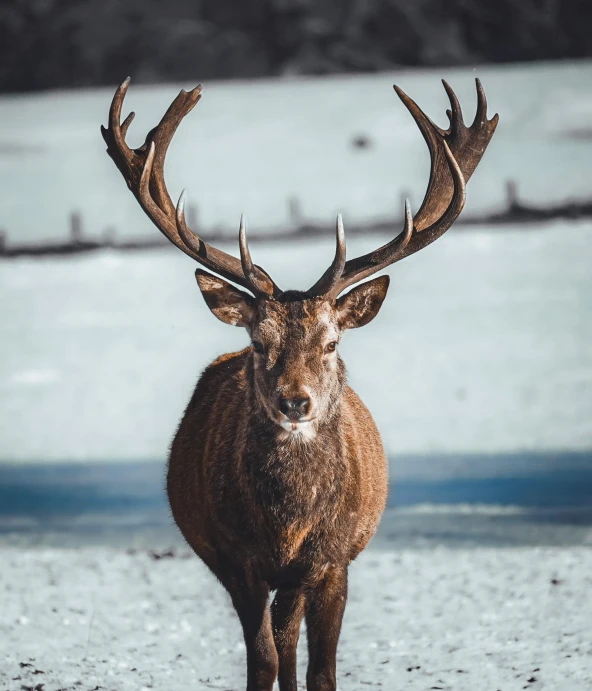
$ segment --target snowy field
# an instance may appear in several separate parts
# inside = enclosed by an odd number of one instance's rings
[[[379,690],[512,691],[588,691],[592,686],[592,649],[589,636],[592,613],[592,549],[513,549],[453,551],[443,548],[427,551],[367,552],[352,566],[349,597],[338,655],[339,691]],[[0,638],[11,643],[0,651],[0,689],[11,691],[22,689],[62,690],[165,691],[184,688],[240,691],[245,685],[245,653],[239,623],[224,590],[196,559],[162,558],[154,562],[145,551],[130,555],[121,550],[102,548],[81,550],[4,550],[0,579]],[[306,659],[303,634],[299,650],[299,677],[303,685]]]
[[[351,382],[375,416],[389,455],[530,450],[586,450],[592,448],[592,322],[589,309],[592,292],[592,224],[551,224],[536,230],[452,230],[434,245],[390,268],[393,283],[380,314],[369,326],[346,334],[341,347]],[[92,256],[41,261],[24,259],[3,263],[0,272],[0,458],[5,461],[164,459],[169,443],[201,369],[220,353],[242,348],[247,342],[246,332],[220,323],[207,309],[193,278],[194,263],[175,249],[123,256],[107,251]],[[255,258],[285,287],[304,288],[313,283],[330,260],[333,249],[328,241],[254,247]],[[349,242],[350,257],[379,244],[384,238],[370,236]]]
[[[346,222],[401,216],[400,196],[408,193],[416,210],[427,185],[429,166],[427,149],[412,118],[393,91],[393,82],[402,87],[438,123],[444,126],[449,103],[439,79],[446,78],[456,90],[469,123],[476,109],[474,77],[480,77],[487,92],[490,114],[500,112],[500,125],[469,190],[467,213],[501,205],[507,178],[516,179],[523,198],[542,204],[590,194],[592,162],[590,141],[569,135],[589,130],[592,119],[592,92],[582,86],[592,83],[592,61],[469,69],[410,70],[373,75],[232,83],[204,83],[203,99],[181,125],[168,154],[167,180],[174,200],[186,186],[190,200],[198,205],[200,222],[208,229],[219,224],[235,229],[243,210],[259,232],[287,225],[287,198],[297,196],[307,217],[326,222],[341,210]],[[0,182],[0,226],[8,230],[10,239],[19,242],[66,235],[69,212],[80,209],[89,235],[98,234],[113,226],[121,236],[154,233],[108,156],[98,127],[105,123],[115,86],[104,89],[7,97],[0,98]],[[194,83],[154,87],[131,86],[124,108],[137,113],[128,138],[133,147],[142,144],[147,131],[158,121],[181,87],[190,89],[201,80],[197,69]],[[370,149],[353,148],[352,140],[361,133],[370,139]]]
[[[592,322],[589,311],[592,288],[592,223],[555,223],[542,228],[455,230],[426,250],[390,268],[392,288],[379,317],[365,329],[345,335],[342,350],[352,382],[377,420],[390,455],[535,450],[586,450],[592,448]],[[107,251],[87,257],[3,262],[0,266],[0,462],[162,459],[200,370],[218,354],[245,346],[246,333],[219,323],[206,309],[192,277],[194,264],[175,249],[132,255]],[[390,87],[395,80],[441,123],[447,102],[438,78],[446,76],[457,90],[469,119],[474,111],[473,70],[410,71],[360,77],[212,84],[174,141],[168,167],[173,197],[186,185],[199,203],[203,223],[235,226],[243,209],[257,230],[285,224],[285,198],[295,193],[310,216],[326,221],[340,208],[351,221],[391,215],[394,233],[400,230],[399,195],[408,189],[417,206],[427,183],[428,155],[418,130]],[[34,240],[61,235],[70,209],[81,208],[91,233],[113,224],[126,233],[157,233],[141,212],[105,153],[98,126],[105,122],[111,89],[0,98],[0,116],[10,139],[0,143],[0,224],[10,230],[9,239]],[[592,143],[569,136],[592,122],[592,96],[580,86],[592,77],[592,62],[479,69],[493,112],[500,111],[500,126],[469,188],[469,208],[499,206],[506,178],[516,178],[525,197],[542,203],[590,193]],[[333,253],[330,241],[255,246],[256,257],[284,287],[306,288],[322,273]],[[139,111],[131,133],[144,133],[166,107],[177,89],[168,87],[131,89],[129,107]],[[386,238],[370,236],[349,242],[350,257],[382,244]],[[363,152],[349,146],[356,133],[366,133],[374,144]],[[235,242],[224,249],[237,253]]]

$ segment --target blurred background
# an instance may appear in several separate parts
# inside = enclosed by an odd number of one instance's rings
[[[592,240],[592,6],[583,0],[501,0],[492,7],[477,0],[256,0],[230,1],[6,0],[0,6],[0,526],[3,541],[122,540],[170,543],[175,537],[162,492],[166,451],[200,372],[216,355],[247,345],[247,333],[221,324],[209,313],[195,285],[193,262],[165,241],[141,211],[109,157],[100,133],[115,88],[128,74],[133,78],[123,112],[137,111],[127,141],[139,147],[180,89],[204,83],[203,98],[176,133],[167,158],[166,180],[173,200],[187,187],[190,225],[207,239],[236,254],[239,213],[249,216],[253,255],[284,288],[306,288],[319,277],[332,258],[334,214],[343,212],[350,257],[373,249],[401,230],[405,195],[418,210],[429,178],[429,155],[417,127],[391,88],[400,85],[438,125],[445,126],[448,103],[440,78],[450,81],[471,123],[476,105],[474,78],[480,77],[500,125],[468,189],[468,202],[460,222],[435,244],[389,269],[393,286],[379,317],[362,330],[347,334],[341,348],[352,384],[379,424],[391,466],[391,506],[377,539],[428,544],[435,542],[557,543],[592,542],[592,319],[590,313]]]

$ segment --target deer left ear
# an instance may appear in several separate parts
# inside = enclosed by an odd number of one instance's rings
[[[206,303],[213,314],[220,320],[230,325],[247,327],[251,324],[256,312],[255,302],[254,298],[214,275],[198,269],[195,273],[198,285]]]
[[[343,329],[356,328],[366,325],[377,315],[386,296],[390,280],[389,276],[383,276],[357,286],[336,301],[335,307],[338,317],[339,324]]]

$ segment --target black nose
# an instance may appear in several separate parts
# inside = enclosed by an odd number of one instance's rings
[[[299,397],[287,398],[281,397],[279,401],[279,407],[281,412],[289,418],[298,418],[307,414],[310,408],[310,399],[307,397]]]

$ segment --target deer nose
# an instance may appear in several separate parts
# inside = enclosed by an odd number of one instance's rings
[[[301,396],[299,397],[293,397],[289,398],[281,397],[279,400],[279,405],[280,411],[290,419],[297,419],[307,414],[310,409],[310,398]]]

